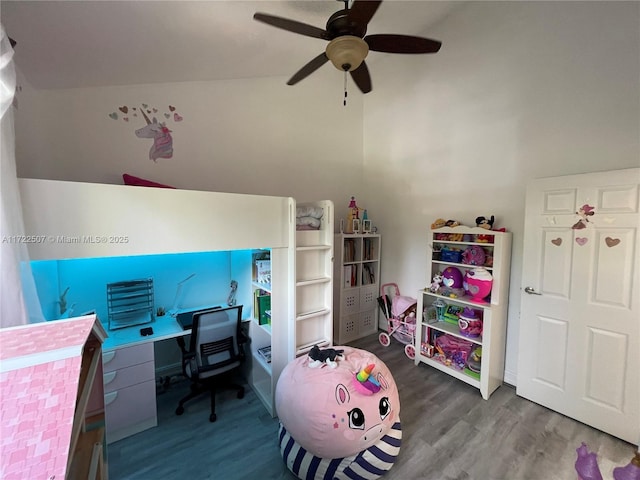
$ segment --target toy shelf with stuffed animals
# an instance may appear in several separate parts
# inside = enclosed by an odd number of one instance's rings
[[[503,382],[511,247],[511,233],[475,227],[458,226],[437,228],[430,231],[427,272],[427,287],[418,292],[418,326],[416,333],[416,366],[421,362],[440,370],[479,389],[483,398],[487,399]]]

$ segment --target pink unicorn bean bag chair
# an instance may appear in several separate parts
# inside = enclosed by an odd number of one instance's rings
[[[319,480],[352,479],[374,480],[378,478],[392,467],[400,450],[402,433],[399,415],[400,407],[398,391],[391,373],[384,363],[370,352],[345,346],[321,351],[317,349],[309,356],[302,356],[290,362],[281,373],[276,388],[276,409],[280,421],[279,436],[279,446],[286,465],[298,478]],[[326,363],[318,360],[327,357]]]

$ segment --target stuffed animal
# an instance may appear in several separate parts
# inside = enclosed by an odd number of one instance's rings
[[[433,281],[429,288],[432,293],[437,293],[440,288],[443,279],[442,275],[438,274],[437,274],[433,277]]]
[[[476,225],[481,228],[487,229],[488,230],[492,230],[494,222],[495,219],[493,215],[489,218],[489,219],[483,216],[480,216],[476,218]]]
[[[485,265],[486,256],[485,252],[483,248],[477,245],[471,245],[465,249],[465,250],[462,254],[462,263],[470,265],[483,266]]]
[[[431,229],[435,229],[440,228],[445,226],[446,222],[444,219],[440,218],[437,218],[431,225]]]
[[[342,357],[343,350],[338,350],[331,348],[321,350],[317,345],[314,345],[309,353],[309,368],[317,368],[324,365],[325,363],[332,368],[336,368],[337,366],[336,360],[337,362],[338,357]]]
[[[443,227],[456,227],[462,225],[456,220],[445,220],[441,218],[437,218],[431,225],[431,229],[437,229]]]

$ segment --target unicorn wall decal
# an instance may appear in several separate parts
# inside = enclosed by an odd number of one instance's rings
[[[139,113],[142,113],[147,125],[135,131],[136,136],[140,138],[153,138],[153,144],[149,152],[149,158],[155,162],[156,162],[157,158],[172,158],[173,152],[173,140],[171,134],[171,130],[166,126],[165,122],[160,123],[159,124],[155,116],[152,122],[141,108]]]

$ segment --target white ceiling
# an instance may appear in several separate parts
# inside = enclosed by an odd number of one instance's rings
[[[252,15],[257,11],[288,18],[323,28],[329,16],[345,6],[336,0],[260,1],[227,0],[201,1],[2,1],[0,5],[0,19],[8,35],[17,41],[15,61],[29,83],[37,88],[63,88],[263,77],[268,76],[290,76],[326,48],[326,41],[294,34],[253,20]],[[462,1],[385,0],[369,24],[368,33],[395,33],[430,37],[429,30]],[[371,52],[366,60],[370,66],[384,53]],[[322,69],[334,68],[327,64]]]

